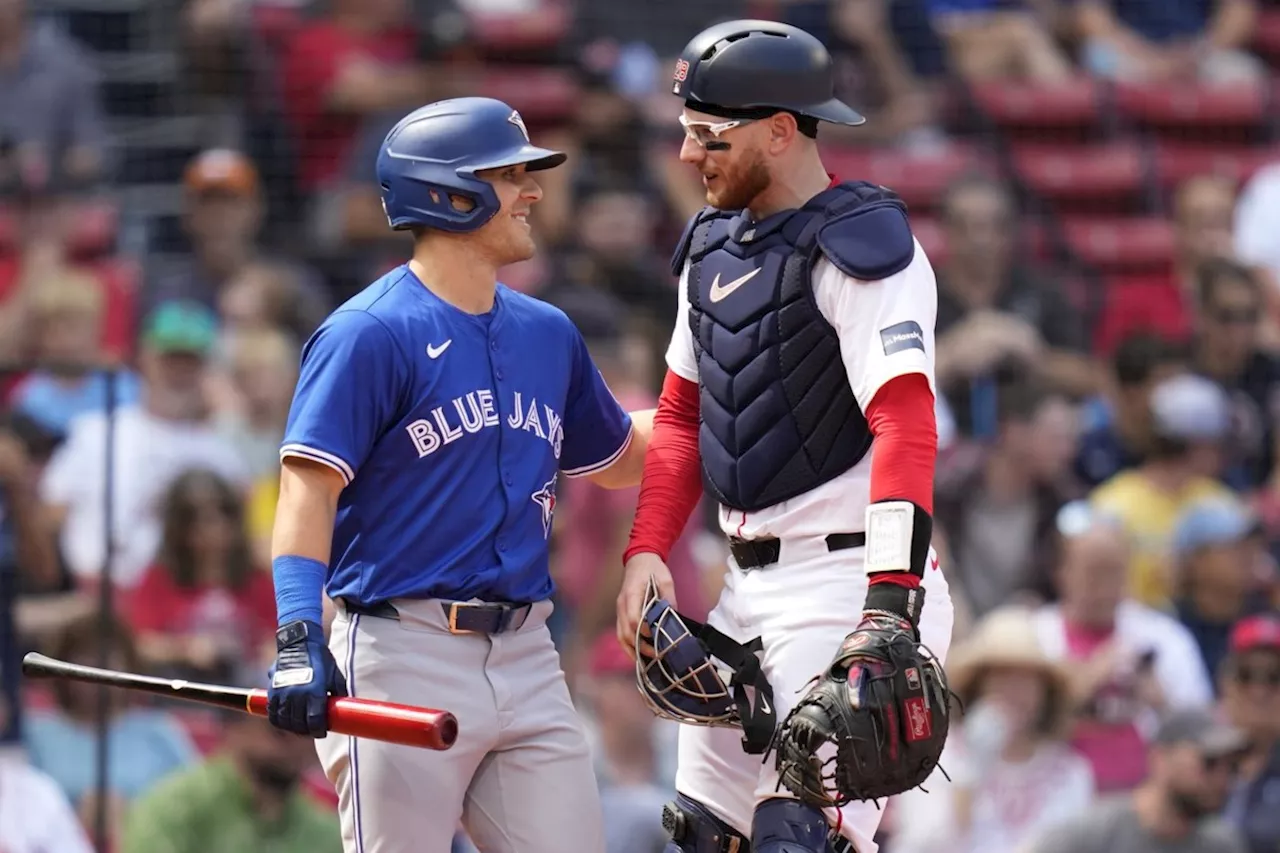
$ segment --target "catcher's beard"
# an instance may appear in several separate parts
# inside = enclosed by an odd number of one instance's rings
[[[743,153],[742,162],[731,174],[731,180],[725,179],[730,176],[722,176],[722,182],[726,186],[720,191],[709,195],[709,203],[721,210],[744,210],[762,193],[769,188],[771,177],[762,155],[756,150],[750,150]]]

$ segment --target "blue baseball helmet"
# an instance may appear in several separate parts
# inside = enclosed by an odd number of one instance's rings
[[[532,145],[524,122],[517,110],[499,100],[479,96],[438,101],[420,108],[401,119],[386,136],[379,152],[376,169],[385,213],[392,228],[399,231],[417,225],[453,232],[469,232],[480,228],[497,213],[501,205],[491,185],[474,174],[478,171],[521,164],[531,171],[552,168],[563,163],[568,155]],[[461,211],[450,201],[450,195],[466,198],[474,204],[470,210]]]

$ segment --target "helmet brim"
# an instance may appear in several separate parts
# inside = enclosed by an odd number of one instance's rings
[[[822,103],[797,109],[796,112],[822,121],[849,126],[859,126],[866,122],[866,117],[838,99],[833,98]]]
[[[524,164],[528,171],[538,171],[556,167],[564,163],[569,156],[565,153],[529,145],[525,145],[494,158],[477,164],[468,165],[464,171],[472,174],[484,170]]]

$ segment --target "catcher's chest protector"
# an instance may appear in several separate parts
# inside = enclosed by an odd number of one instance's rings
[[[849,383],[836,334],[814,304],[811,269],[819,256],[818,232],[829,220],[874,202],[883,204],[892,196],[880,186],[851,181],[824,191],[799,210],[784,211],[755,224],[744,214],[708,209],[694,219],[677,249],[672,268],[678,276],[687,258],[690,317],[699,372],[701,412],[700,447],[705,482],[722,505],[753,512],[808,492],[855,466],[867,452],[873,439]]]

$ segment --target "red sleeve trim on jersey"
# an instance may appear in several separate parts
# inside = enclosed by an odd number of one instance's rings
[[[666,561],[672,548],[682,533],[702,494],[698,436],[700,404],[698,384],[667,371],[653,423],[653,430],[647,450],[636,512],[628,546],[623,556],[624,563],[637,553],[654,553]]]
[[[918,372],[894,378],[881,387],[868,407],[865,417],[876,440],[871,472],[870,501],[908,500],[932,515],[937,445],[935,401],[926,377]],[[910,587],[918,586],[919,578],[914,574],[903,572],[887,572],[874,575],[869,579],[871,583],[890,583]]]

